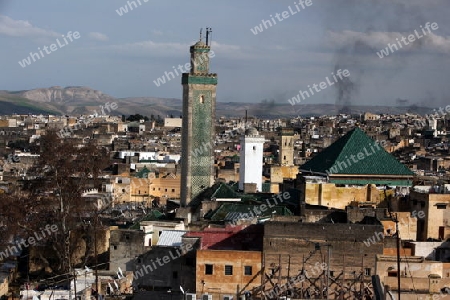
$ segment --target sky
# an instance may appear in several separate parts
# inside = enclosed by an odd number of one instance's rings
[[[325,103],[342,103],[352,105],[417,105],[434,108],[450,104],[450,0],[311,0],[302,6],[298,0],[190,0],[134,0],[135,5],[129,0],[0,0],[0,90],[23,90],[56,86],[87,86],[115,97],[145,97],[182,98],[181,78],[177,77],[157,86],[154,82],[175,67],[189,62],[189,47],[199,40],[200,28],[211,27],[213,56],[209,71],[218,74],[217,100],[223,102],[252,102],[273,101],[286,104],[293,97],[328,78],[332,84],[326,84],[300,101],[304,104]],[[332,74],[339,69],[348,71],[351,76],[333,81]],[[45,45],[48,52],[39,59],[31,60],[30,53],[42,50]],[[67,40],[68,32],[79,33],[78,39]],[[417,36],[407,45],[400,40],[405,36],[407,44],[410,33]],[[424,34],[426,23],[436,25]],[[389,53],[380,59],[382,48]],[[31,64],[23,66],[23,60],[28,58]],[[262,26],[260,31],[255,34],[255,26]]]

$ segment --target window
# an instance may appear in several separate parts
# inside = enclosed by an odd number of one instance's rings
[[[212,275],[213,273],[213,265],[209,264],[205,264],[205,275]]]
[[[175,192],[175,189],[172,189],[172,192]]]
[[[252,275],[252,266],[245,266],[244,269],[244,275]]]
[[[437,209],[446,209],[446,204],[437,204],[436,207],[437,205]]]
[[[225,275],[233,275],[233,266],[229,265],[225,265]]]
[[[371,268],[365,268],[364,273],[365,276],[371,276]]]
[[[253,146],[253,150],[256,150],[256,146]]]
[[[117,245],[114,245],[113,248],[115,250],[117,250]]]
[[[165,193],[166,192],[169,190],[165,189]]]
[[[126,240],[129,240],[130,239],[130,235],[128,234],[126,234],[125,237]]]
[[[200,97],[200,103],[202,103],[203,105],[204,101],[204,97],[202,94]]]
[[[334,277],[334,271],[329,270],[331,271],[329,271],[330,277]]]

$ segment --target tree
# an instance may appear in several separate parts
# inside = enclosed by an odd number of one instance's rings
[[[130,115],[127,119],[127,121],[139,121],[143,119],[143,120],[148,121],[149,121],[149,118],[147,116],[139,115],[141,114],[136,114],[134,115]]]
[[[71,240],[71,231],[77,230],[82,219],[86,217],[92,209],[86,206],[82,193],[90,185],[99,186],[99,176],[104,168],[108,165],[109,157],[107,150],[96,145],[95,141],[91,140],[80,147],[71,139],[59,139],[55,131],[48,131],[40,140],[41,151],[39,160],[35,167],[36,174],[42,174],[28,188],[33,205],[30,223],[30,229],[40,228],[48,224],[56,225],[58,230],[48,238],[57,258],[50,266],[54,272],[61,274],[69,271],[72,265],[71,258],[75,246]]]

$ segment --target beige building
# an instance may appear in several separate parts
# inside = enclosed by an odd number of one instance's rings
[[[6,295],[8,294],[9,286],[9,278],[8,274],[4,273],[0,273],[0,296]]]
[[[417,221],[419,216],[416,214],[412,214],[409,212],[396,212],[394,213],[398,221],[400,236],[401,240],[407,240],[414,241],[416,240],[417,232]],[[384,237],[389,236],[393,237],[396,233],[396,223],[391,219],[382,219],[381,222],[384,228]],[[422,216],[422,214],[419,215]]]
[[[145,236],[144,243],[145,246],[156,246],[163,231],[173,230],[171,231],[181,231],[185,230],[184,221],[175,222],[177,221],[140,221],[140,230],[144,232]]]
[[[158,197],[161,199],[161,203],[165,203],[167,199],[180,199],[180,176],[170,173],[162,177],[154,178],[150,184],[150,188],[149,192],[152,197]]]
[[[441,289],[450,285],[450,263],[445,263],[425,260],[423,257],[415,256],[401,257],[400,264],[401,299],[407,300],[418,299],[439,299],[450,299],[450,295],[440,295]],[[386,291],[390,290],[397,300],[397,261],[395,256],[376,255],[376,273],[380,278],[382,285]],[[431,297],[429,298],[417,298],[419,297]]]
[[[196,293],[198,298],[205,294],[212,295],[212,300],[222,300],[227,296],[232,297],[236,299],[246,291],[249,291],[258,287],[261,285],[261,261],[262,253],[258,251],[219,250],[198,250],[196,256],[197,267],[196,272]]]
[[[295,141],[293,129],[287,128],[283,128],[281,132],[279,150],[279,164],[285,166],[290,166],[294,165],[294,141]]]
[[[385,195],[391,195],[395,192],[392,190],[386,190],[379,188],[372,184],[369,184],[360,186],[356,185],[340,186],[333,183],[326,182],[324,178],[312,176],[303,176],[303,182],[299,185],[304,202],[311,205],[318,205],[341,209],[345,209],[352,202],[357,202],[361,204],[376,206],[381,202],[385,200]]]
[[[412,203],[413,210],[424,211],[425,217],[418,220],[417,231],[417,240],[422,241],[429,239],[433,239],[444,240],[450,238],[450,210],[448,209],[450,205],[450,193],[445,187],[428,187],[430,188],[414,189],[410,194],[410,200]]]
[[[182,127],[182,118],[164,118],[164,127]]]

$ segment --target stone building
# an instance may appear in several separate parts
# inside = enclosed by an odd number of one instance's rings
[[[394,186],[398,188],[411,186],[414,173],[398,161],[379,144],[366,135],[362,130],[356,127],[300,167],[302,175],[298,177],[298,186],[302,192],[302,200],[308,204],[319,205],[343,209],[353,201],[364,203],[368,205],[377,205],[387,197],[389,192],[385,186]]]
[[[419,256],[409,256],[400,258],[400,269],[401,299],[409,300],[418,299],[450,299],[450,296],[441,292],[450,285],[450,264],[434,261],[428,261]],[[376,260],[376,275],[379,276],[384,288],[385,294],[388,290],[397,298],[397,275],[398,271],[397,266],[397,260],[395,256],[391,256],[377,255]]]
[[[164,231],[157,245],[150,250],[136,258],[133,286],[139,289],[149,290],[171,290],[174,294],[182,289],[187,293],[195,291],[195,274],[196,270],[195,255],[195,251],[198,246],[198,238],[183,237],[184,232],[168,231]]]
[[[209,73],[209,58],[212,56],[210,50],[210,45],[204,43],[201,38],[196,44],[190,47],[191,59],[191,68],[189,73],[183,73],[182,77],[183,93],[182,146],[182,163],[181,192],[181,206],[185,206],[205,189],[211,186],[214,182],[214,157],[215,117],[217,74],[213,73]]]
[[[149,245],[145,246],[145,237],[146,235],[144,231],[120,229],[111,230],[110,237],[110,270],[116,270],[120,267],[124,271],[133,271],[136,257],[146,252],[151,248]]]
[[[186,233],[185,237],[196,238],[200,240],[198,248],[196,252],[196,265],[197,265],[195,277],[196,295],[198,299],[203,296],[212,297],[212,300],[239,299],[249,293],[255,295],[261,284],[261,265],[263,229],[263,225],[253,225],[245,226],[232,226],[224,228],[209,228],[202,231],[193,231]]]
[[[292,166],[294,163],[294,133],[292,129],[284,128],[283,128],[280,134],[279,158],[279,164],[281,165],[288,166]]]
[[[422,211],[424,214],[424,218],[418,219],[417,228],[417,241],[424,241],[429,239],[444,240],[450,238],[450,213],[449,209],[450,203],[450,192],[442,186],[443,187],[430,187],[426,191],[418,189],[417,188],[410,192],[410,201],[412,205],[411,210]]]
[[[270,221],[265,223],[264,233],[263,262],[263,279],[262,286],[264,293],[276,297],[288,295],[292,298],[301,298],[326,296],[328,286],[329,299],[337,299],[341,295],[352,295],[352,299],[357,299],[353,291],[359,291],[364,290],[366,295],[372,295],[371,277],[375,272],[375,255],[383,253],[383,239],[376,239],[376,232],[383,232],[383,225],[351,224],[313,223],[289,222],[276,222]],[[320,295],[321,289],[325,294]]]

